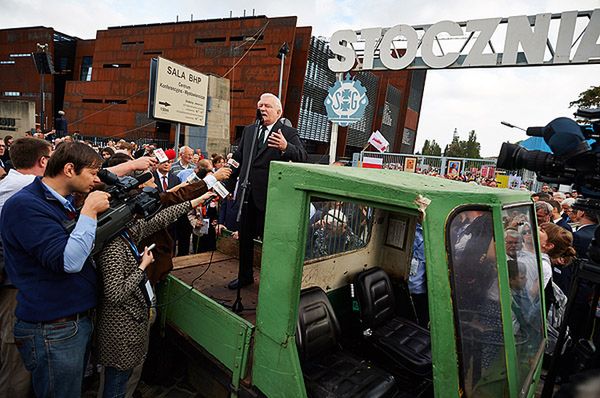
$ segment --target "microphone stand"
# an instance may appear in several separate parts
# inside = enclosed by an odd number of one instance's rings
[[[252,139],[249,156],[248,163],[244,173],[243,179],[240,185],[241,190],[240,193],[240,206],[237,214],[236,221],[239,225],[241,217],[244,207],[246,207],[248,203],[248,197],[250,185],[249,176],[250,169],[254,160],[255,155],[255,151],[259,129],[262,123],[262,115],[258,109],[257,110],[256,119],[254,127],[254,134],[252,135]],[[241,258],[238,268],[238,281],[236,299],[231,308],[236,313],[241,313],[244,309],[241,298]]]

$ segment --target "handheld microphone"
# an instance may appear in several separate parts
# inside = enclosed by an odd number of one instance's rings
[[[237,169],[239,166],[239,162],[232,158],[229,158],[225,166],[233,169]]]
[[[213,192],[217,193],[218,195],[219,200],[224,199],[228,197],[230,193],[229,192],[218,180],[213,186],[212,188]],[[212,197],[210,198],[205,200],[202,204],[204,206],[208,205],[216,197]]]
[[[545,127],[528,127],[526,130],[526,134],[529,136],[533,136],[544,137],[545,133]]]

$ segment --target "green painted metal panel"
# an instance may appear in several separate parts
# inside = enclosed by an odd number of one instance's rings
[[[270,170],[269,187],[262,258],[253,368],[252,372],[253,382],[263,393],[270,397],[305,397],[306,393],[295,341],[295,331],[305,247],[304,245],[308,215],[308,193],[293,187],[299,180],[303,180],[305,170],[285,167],[278,163],[273,163]]]
[[[464,204],[481,204],[497,209],[504,203],[524,202],[530,200],[529,195],[523,192],[490,188],[396,171],[363,169],[282,163],[272,163],[271,169],[261,276],[253,373],[253,382],[268,396],[306,396],[294,338],[303,259],[309,195],[337,196],[370,203],[383,208],[413,212],[420,207],[415,201],[420,195],[431,200],[431,204],[425,209],[424,231],[426,242],[427,277],[430,300],[432,351],[434,370],[435,394],[439,397],[460,397],[460,392],[452,300],[448,272],[448,260],[444,245],[446,221],[453,209]]]
[[[169,304],[161,309],[167,322],[171,323],[205,349],[232,372],[232,385],[235,387],[239,386],[239,381],[246,376],[249,355],[250,341],[254,327],[253,325],[203,294],[195,290],[177,278],[171,275],[161,289],[159,302]]]

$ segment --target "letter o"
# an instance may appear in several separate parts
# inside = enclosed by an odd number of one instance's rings
[[[417,52],[418,46],[418,35],[414,28],[408,25],[401,24],[390,28],[383,37],[380,46],[380,57],[381,61],[385,67],[391,70],[397,70],[405,68],[413,62]],[[398,58],[393,57],[391,52],[393,41],[398,35],[407,39],[407,46],[405,54],[402,57]]]

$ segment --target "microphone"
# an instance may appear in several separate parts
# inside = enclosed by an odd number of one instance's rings
[[[526,134],[529,136],[533,136],[544,137],[545,133],[545,127],[528,127],[526,131]]]
[[[97,175],[102,182],[109,185],[114,185],[118,183],[119,179],[117,175],[111,172],[106,169],[102,169],[100,170],[99,170]]]
[[[229,158],[225,166],[233,169],[237,169],[239,166],[239,164],[235,159],[231,158]]]
[[[261,112],[260,109],[257,109],[256,112],[256,122],[259,124],[263,124],[263,117]]]
[[[224,199],[228,197],[230,193],[229,192],[218,180],[213,186],[212,188],[213,192],[217,193],[218,195],[219,196],[209,198],[205,200],[202,204],[202,206],[206,206],[207,205],[216,198],[219,200]]]
[[[140,175],[136,177],[136,179],[139,185],[140,185],[148,181],[153,178],[153,176],[151,172],[147,172],[145,173]]]

